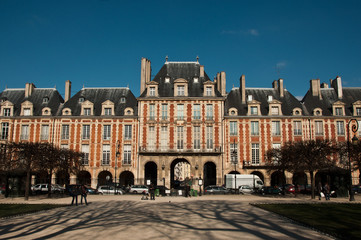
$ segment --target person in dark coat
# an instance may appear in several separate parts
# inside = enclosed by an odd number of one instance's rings
[[[87,200],[87,190],[85,186],[83,185],[81,185],[81,204],[83,204],[82,201],[83,203],[83,198],[85,203],[87,205],[88,205]]]
[[[149,191],[150,189],[150,200],[155,200],[155,187],[153,183],[151,183],[150,187]]]
[[[79,187],[78,185],[74,185],[70,190],[70,195],[72,196],[72,200],[71,205],[75,204],[74,203],[74,200],[77,207],[78,203],[78,197],[79,193],[80,189],[79,191]]]

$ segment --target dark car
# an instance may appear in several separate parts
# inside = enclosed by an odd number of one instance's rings
[[[230,192],[230,190],[222,186],[209,185],[211,186],[207,186],[204,190],[204,194],[229,194]]]
[[[295,185],[291,184],[288,184],[284,185],[284,187],[281,187],[282,192],[284,188],[285,193],[289,193],[294,194],[296,193],[296,190]]]
[[[275,187],[272,186],[268,187],[263,187],[261,190],[261,194],[264,195],[268,194],[273,195],[280,195],[282,192],[280,188],[279,187]]]
[[[94,188],[87,186],[86,185],[86,189],[88,193],[88,194],[92,195],[96,195],[99,194],[98,190]]]
[[[356,194],[361,193],[361,185],[355,185],[352,187],[352,191]]]
[[[310,194],[311,192],[311,185],[297,185],[296,191],[302,194]]]

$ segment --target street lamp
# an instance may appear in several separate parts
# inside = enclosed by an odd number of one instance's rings
[[[350,144],[350,124],[353,123],[353,124],[351,127],[351,129],[353,133],[352,143],[353,145],[357,144],[358,140],[355,133],[356,133],[359,127],[358,122],[356,119],[350,119],[347,125],[347,134],[348,132],[347,141],[348,155],[349,173],[349,179],[350,177],[349,186],[349,192],[350,198],[349,196],[349,201],[355,201],[354,195],[352,189],[352,172],[351,163]]]
[[[234,192],[236,195],[236,187],[237,189],[236,182],[237,180],[236,179],[237,163],[238,163],[237,158],[237,153],[235,145],[235,139],[233,145],[233,150],[231,154],[231,163],[234,164],[235,169],[234,173],[235,186]]]
[[[117,192],[117,161],[120,154],[119,150],[120,144],[120,142],[121,141],[117,140],[116,151],[115,164],[114,168],[115,166],[115,189],[114,193],[116,196]]]

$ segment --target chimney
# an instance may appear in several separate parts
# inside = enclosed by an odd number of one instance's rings
[[[322,83],[321,86],[321,88],[329,88],[329,85],[326,83]],[[329,80],[332,81],[332,79]]]
[[[65,97],[64,101],[66,102],[70,99],[71,95],[71,81],[69,80],[68,79],[65,83]]]
[[[200,65],[200,77],[204,77],[204,65]]]
[[[221,91],[221,84],[220,77],[220,73],[217,73],[216,79],[217,85],[217,89],[220,93]]]
[[[245,75],[241,75],[240,82],[240,90],[241,94],[242,104],[245,104],[246,102],[246,96],[245,81]]]
[[[147,74],[147,60],[146,58],[142,58],[141,61],[141,79],[140,90],[140,94],[142,94],[144,92],[146,84],[147,76],[146,78]]]
[[[36,86],[32,83],[26,83],[25,90],[25,98],[29,97],[31,96],[33,91],[35,87]]]
[[[146,83],[150,82],[151,80],[151,64],[150,60],[147,59],[146,62]]]
[[[278,90],[278,81],[276,80],[275,79],[272,83],[272,87],[276,90]]]
[[[280,97],[283,98],[284,96],[284,92],[283,79],[280,78],[278,81],[278,85]]]
[[[220,84],[221,84],[220,88],[222,96],[226,96],[226,74],[223,70],[220,74],[220,78],[221,80]]]
[[[310,89],[313,97],[314,96],[318,96],[321,101],[322,99],[322,97],[320,89],[320,79],[313,79],[311,80],[310,81]]]
[[[342,86],[341,77],[337,76],[333,81],[331,78],[330,82],[331,80],[331,87],[335,89],[336,93],[337,93],[338,99],[342,99],[343,97],[343,93]]]

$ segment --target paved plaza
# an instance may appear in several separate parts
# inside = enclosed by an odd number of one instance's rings
[[[140,200],[141,195],[107,196],[88,195],[89,205],[68,206],[26,215],[8,218],[0,219],[0,239],[132,239],[333,239],[328,236],[292,222],[287,219],[248,204],[258,202],[302,202],[319,201],[304,197],[276,198],[270,197],[239,195],[213,196],[205,196],[189,198],[177,197],[159,197],[154,201],[146,200]],[[71,197],[50,199],[33,197],[27,203],[41,203],[70,204]],[[6,199],[0,199],[0,203],[25,203],[22,198]],[[346,198],[332,199],[331,202],[347,202]],[[361,199],[357,196],[356,200],[360,203]]]

